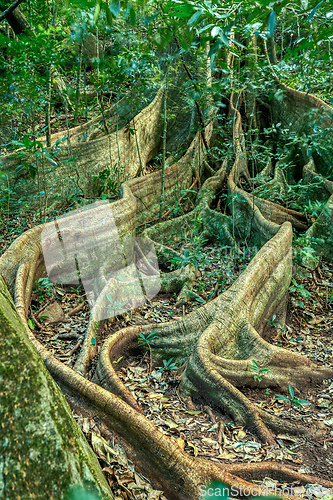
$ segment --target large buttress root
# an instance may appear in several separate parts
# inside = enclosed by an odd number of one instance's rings
[[[243,386],[255,384],[249,369],[252,358],[270,370],[259,385],[285,388],[289,382],[297,389],[308,383],[322,380],[333,376],[332,369],[318,367],[307,359],[274,346],[264,339],[265,319],[275,314],[283,321],[292,266],[291,255],[292,227],[288,220],[295,226],[305,223],[301,214],[285,211],[276,205],[257,200],[238,186],[241,178],[250,184],[240,113],[233,105],[234,114],[235,162],[229,177],[225,166],[205,184],[198,197],[196,209],[203,219],[203,231],[213,237],[218,224],[224,225],[226,240],[236,245],[242,238],[263,247],[240,277],[228,291],[179,320],[163,324],[126,328],[107,340],[102,349],[94,379],[99,385],[90,381],[55,359],[34,337],[27,324],[27,314],[33,282],[44,270],[40,236],[43,227],[35,228],[19,237],[0,260],[0,272],[14,297],[16,306],[31,339],[51,373],[62,388],[71,403],[96,414],[122,438],[131,451],[131,456],[154,481],[163,488],[170,499],[191,500],[198,497],[199,486],[215,479],[235,488],[256,487],[247,480],[251,477],[267,475],[268,470],[278,477],[307,482],[320,482],[328,487],[333,484],[300,475],[287,467],[268,462],[260,465],[248,464],[225,466],[189,456],[172,440],[161,434],[152,423],[143,416],[133,396],[123,385],[114,369],[114,360],[126,350],[137,347],[138,334],[156,332],[153,349],[155,360],[173,358],[185,368],[182,378],[181,389],[185,395],[205,397],[230,414],[238,422],[253,429],[263,442],[274,443],[274,436],[271,430],[285,429],[289,432],[306,432],[299,426],[295,427],[257,408],[240,390]],[[112,205],[120,236],[133,235],[136,222],[143,223],[149,212],[155,217],[154,208],[160,188],[161,173],[157,172],[149,176],[124,183],[122,199]],[[174,202],[180,190],[193,184],[193,172],[201,173],[204,156],[201,135],[198,134],[185,156],[177,163],[166,170],[166,203]],[[211,200],[226,180],[234,219],[211,210]],[[81,358],[82,373],[86,372],[90,359],[98,352],[89,342],[89,330]],[[205,132],[206,139],[212,131],[209,127]],[[159,229],[167,227],[167,221]]]
[[[198,496],[199,486],[214,480],[218,480],[230,487],[239,488],[255,488],[253,484],[237,476],[226,467],[191,457],[178,447],[175,441],[167,438],[156,429],[154,425],[136,410],[113,394],[89,381],[54,358],[34,337],[27,325],[27,320],[24,310],[24,298],[22,303],[17,303],[24,325],[30,337],[50,372],[63,389],[69,400],[86,410],[94,412],[123,439],[132,450],[131,456],[165,491],[169,498],[192,500]],[[21,263],[21,268],[17,276],[17,285],[25,284],[29,278],[27,274],[28,267]],[[211,317],[216,305],[216,301],[214,305],[201,313],[197,314],[197,324],[203,319]],[[285,468],[284,473],[292,476],[292,470]],[[34,254],[39,253],[36,245]],[[262,489],[261,494],[265,494],[266,490]]]
[[[274,237],[261,249],[231,288],[208,304],[201,307],[188,315],[182,320],[161,325],[151,325],[144,327],[132,327],[122,330],[107,340],[102,350],[95,377],[99,383],[113,392],[119,394],[130,404],[137,407],[133,398],[117,376],[112,361],[128,350],[135,349],[139,332],[145,335],[156,332],[153,344],[154,359],[160,361],[171,357],[178,361],[179,365],[186,363],[186,368],[182,377],[181,388],[188,395],[202,397],[218,406],[232,416],[237,423],[254,429],[263,442],[274,443],[274,437],[267,426],[271,425],[276,430],[304,434],[306,429],[272,417],[261,411],[242,394],[238,388],[256,385],[250,370],[251,360],[256,360],[261,366],[270,370],[260,383],[260,387],[278,387],[285,390],[289,383],[297,389],[333,376],[333,369],[319,367],[302,356],[272,345],[262,338],[257,331],[262,332],[265,325],[265,319],[271,317],[274,312],[283,321],[292,268],[291,245],[292,233],[290,223],[285,223]]]

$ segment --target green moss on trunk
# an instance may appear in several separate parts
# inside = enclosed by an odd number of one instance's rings
[[[69,407],[58,386],[53,380],[28,337],[10,296],[2,280],[0,280],[0,464],[0,498],[17,500],[30,498],[43,499],[47,498],[58,500],[66,497],[66,493],[71,486],[77,485],[93,490],[103,498],[109,499],[113,498],[96,458],[72,415]]]

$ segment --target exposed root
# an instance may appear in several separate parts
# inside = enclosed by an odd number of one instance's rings
[[[50,372],[62,388],[66,396],[77,405],[96,414],[124,440],[131,451],[131,458],[140,464],[153,480],[163,489],[170,499],[191,500],[198,497],[199,487],[215,480],[221,482],[227,486],[242,489],[249,488],[253,491],[258,487],[252,483],[234,474],[235,470],[231,467],[209,462],[205,460],[191,457],[179,447],[175,441],[166,437],[147,419],[116,396],[84,378],[57,360],[30,335],[39,353]],[[274,463],[267,462],[261,471],[264,476],[267,470],[275,470],[279,467],[282,476],[290,476],[292,471],[287,467],[278,465]],[[242,469],[242,476],[246,475],[248,465],[250,474],[253,469],[253,464],[243,464]],[[269,491],[261,487],[260,495],[267,495]],[[283,495],[286,500],[297,498],[289,495]],[[309,476],[304,476],[303,481],[307,480]]]
[[[248,480],[260,480],[264,474],[268,475],[271,479],[275,479],[281,482],[291,483],[292,482],[298,482],[302,485],[309,484],[320,484],[327,488],[332,488],[333,482],[320,479],[319,478],[298,472],[279,463],[266,462],[264,463],[254,463],[246,464],[245,469],[243,464],[233,464],[228,467],[229,471],[234,473]]]
[[[119,379],[113,361],[121,355],[138,349],[138,335],[156,332],[152,345],[154,362],[172,357],[180,365],[185,365],[180,388],[187,397],[198,396],[214,403],[233,417],[236,422],[253,429],[263,442],[274,444],[274,431],[307,432],[304,428],[278,418],[256,407],[239,389],[246,385],[253,386],[254,382],[249,366],[252,359],[269,369],[259,387],[279,387],[284,391],[290,382],[295,389],[333,376],[333,369],[319,367],[301,356],[273,346],[265,340],[265,320],[274,314],[283,322],[292,270],[292,226],[305,229],[306,221],[303,215],[277,206],[265,200],[256,199],[238,186],[242,179],[251,187],[240,113],[233,94],[231,98],[231,110],[234,116],[234,139],[235,161],[229,176],[226,164],[212,177],[203,184],[197,197],[195,210],[181,218],[159,224],[144,233],[162,244],[170,237],[171,232],[188,226],[194,217],[200,222],[202,235],[234,247],[242,240],[261,249],[231,288],[209,303],[197,309],[180,320],[162,324],[126,328],[107,339],[101,351],[94,379],[98,385],[56,360],[34,337],[28,326],[27,320],[33,281],[45,272],[41,244],[42,226],[32,229],[18,238],[0,260],[0,272],[14,297],[16,306],[30,337],[50,372],[62,388],[71,403],[95,413],[126,442],[135,461],[141,463],[146,473],[163,489],[170,499],[191,500],[198,497],[199,486],[216,480],[235,488],[257,488],[247,479],[272,473],[277,477],[306,482],[314,482],[309,476],[301,475],[287,467],[268,462],[261,464],[223,465],[192,457],[182,450],[174,440],[166,437],[142,414],[134,397]],[[120,238],[134,235],[136,223],[155,218],[160,194],[161,172],[123,183],[122,199],[111,205]],[[165,170],[165,203],[171,204],[180,197],[181,190],[193,185],[193,175],[200,178],[204,168],[205,150],[200,132],[182,159]],[[102,269],[100,276],[104,289],[93,310],[84,344],[75,369],[84,375],[97,351],[99,331],[98,314],[105,295],[111,285]],[[227,182],[232,217],[213,210],[213,200]],[[170,276],[168,287],[172,287],[173,279],[191,288],[193,269],[189,268]],[[319,226],[327,230],[331,223],[324,214],[313,231]],[[147,159],[156,146],[156,136],[153,143],[147,146]],[[131,151],[130,138],[123,129],[124,140],[129,146],[123,150]],[[213,128],[210,124],[205,131],[205,142],[209,140]],[[328,219],[332,212],[332,197],[327,202]],[[332,483],[314,478],[315,482],[327,485]],[[154,114],[158,129],[160,117]],[[263,488],[258,494],[270,493]],[[283,495],[287,500],[294,497]]]

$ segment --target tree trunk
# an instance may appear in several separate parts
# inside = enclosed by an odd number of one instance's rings
[[[0,498],[19,499],[33,498],[38,499],[65,499],[71,487],[80,486],[100,494],[103,499],[112,499],[113,497],[96,457],[74,419],[67,403],[57,384],[53,380],[30,340],[4,283],[0,278],[0,385]]]

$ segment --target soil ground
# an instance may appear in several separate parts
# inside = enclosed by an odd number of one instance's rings
[[[318,420],[325,422],[328,430],[325,436],[316,440],[278,434],[275,447],[262,445],[248,429],[237,426],[217,408],[202,401],[194,401],[195,407],[188,408],[177,393],[182,369],[173,369],[173,360],[164,360],[166,366],[150,366],[149,353],[138,349],[137,353],[124,353],[117,363],[117,369],[119,376],[132,393],[146,417],[150,419],[161,432],[173,439],[189,454],[222,463],[258,462],[272,460],[290,465],[300,472],[311,474],[330,480],[333,461],[333,381],[327,381],[301,394],[295,393],[295,397],[308,401],[298,408],[287,402],[276,401],[275,392],[265,389],[242,389],[245,395],[258,406],[283,418],[295,420],[310,428]],[[317,270],[304,279],[295,279],[289,299],[287,320],[285,325],[281,325],[272,318],[267,318],[272,343],[303,354],[321,365],[333,366],[333,263],[322,262]],[[179,318],[227,289],[247,265],[251,256],[245,251],[236,259],[224,249],[201,242],[197,253],[198,263],[197,279],[193,290],[195,294],[186,305],[176,305],[176,294],[159,294],[139,309],[127,312],[105,322],[100,345],[105,337],[126,326],[151,323],[159,323]],[[81,345],[89,318],[89,309],[83,289],[58,286],[45,282],[37,284],[33,292],[30,319],[36,337],[62,362],[73,366]],[[74,414],[77,420],[99,458],[101,464],[116,498],[155,499],[165,499],[162,492],[153,489],[148,480],[137,472],[116,439],[105,441],[102,436],[100,421]],[[7,221],[2,235],[0,251],[4,251],[19,234],[38,222],[36,214],[30,214],[23,220],[19,217]],[[62,321],[47,325],[48,319],[43,311],[56,301],[64,315]],[[308,486],[302,486],[297,493],[306,498],[320,498],[326,492],[320,487],[311,493]],[[280,486],[277,482],[266,477],[262,484]],[[92,378],[95,367],[93,362],[87,377]]]

